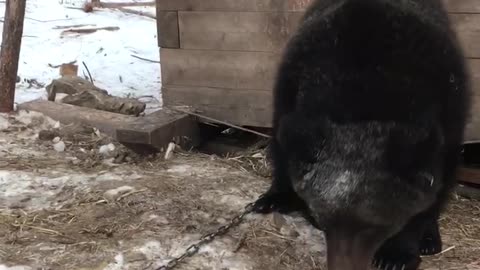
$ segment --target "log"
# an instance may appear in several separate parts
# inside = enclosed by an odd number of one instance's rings
[[[135,121],[136,117],[114,113],[66,104],[43,100],[39,99],[17,105],[19,110],[33,111],[41,113],[65,125],[78,123],[94,127],[106,134],[116,139],[116,129],[126,126]]]
[[[26,4],[26,0],[7,0],[6,2],[5,15],[2,38],[2,42],[0,56],[0,112],[11,112],[14,108],[14,102],[16,82],[17,80],[18,64],[20,53],[21,43],[23,32],[23,27]]]
[[[480,200],[480,189],[474,187],[463,185],[458,185],[456,189],[457,194],[463,197],[474,200]]]
[[[140,117],[136,118],[135,122],[121,128],[117,128],[116,137],[119,142],[134,150],[145,148],[140,146],[151,146],[152,150],[161,151],[165,150],[170,142],[174,142],[178,145],[185,149],[189,149],[198,145],[200,141],[199,129],[197,119],[187,114],[166,108],[160,110],[152,113],[144,117]]]
[[[170,142],[174,142],[183,148],[187,149],[198,145],[200,138],[198,125],[195,118],[186,114],[171,110],[167,108],[160,110],[142,117],[136,117],[103,111],[66,104],[43,100],[36,100],[24,103],[18,105],[19,110],[36,111],[64,124],[81,124],[97,128],[98,130],[115,139],[122,144],[137,152],[144,153],[164,151]]]
[[[64,103],[84,107],[127,115],[138,115],[144,111],[146,107],[146,104],[135,99],[131,98],[122,98],[109,95],[107,91],[97,87],[90,82],[78,76],[65,76],[59,79],[53,80],[51,84],[47,86],[48,101],[55,101],[56,94],[61,93],[68,94],[60,101]]]

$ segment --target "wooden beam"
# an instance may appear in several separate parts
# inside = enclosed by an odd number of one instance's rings
[[[157,28],[158,46],[164,48],[180,48],[179,30],[178,21],[178,12],[174,11],[162,11],[158,10],[158,4],[157,6],[156,16],[157,18]]]
[[[197,146],[199,142],[199,131],[196,119],[186,114],[171,110],[167,108],[163,108],[144,117],[138,118],[135,122],[123,127],[118,128],[116,131],[116,137],[119,142],[131,145],[148,145],[153,147],[158,150],[162,150],[166,148],[170,142],[174,142],[184,148],[190,149],[189,148]]]
[[[180,47],[186,49],[217,50],[251,51],[272,52],[280,52],[297,28],[303,14],[299,12],[190,12],[178,12],[178,17],[172,18],[170,24],[179,27],[165,32],[163,37],[170,42],[176,42],[180,39]],[[452,26],[457,33],[466,57],[475,58],[480,58],[480,14],[451,14]]]
[[[452,13],[480,13],[480,1],[476,0],[443,0],[447,10]]]
[[[467,58],[480,58],[480,13],[478,14],[451,14],[450,16],[453,28],[456,32],[463,49],[464,49],[464,53]]]
[[[218,88],[200,87],[194,87],[170,85],[163,85],[162,92],[164,104],[171,107],[178,106],[187,106],[192,107],[194,111],[217,120],[224,121],[237,125],[244,126],[271,127],[271,112],[272,102],[271,91],[243,90],[235,90]],[[204,121],[202,118],[198,121]]]
[[[247,12],[251,11],[255,12],[276,11],[304,11],[313,0],[221,0],[223,1],[215,0],[156,0],[160,10],[175,11],[236,11]],[[471,13],[476,12],[480,13],[480,2],[477,0],[443,0],[446,8],[449,12],[462,13]]]
[[[471,184],[480,185],[480,169],[474,168],[459,167],[457,174],[457,179],[459,182],[463,182]]]
[[[456,193],[461,196],[466,198],[476,200],[480,200],[480,188],[477,188],[460,184],[461,185],[457,185],[456,189]]]
[[[313,0],[221,0],[223,1],[215,0],[157,0],[157,4],[161,10],[174,11],[258,11],[262,12],[267,11],[302,11]]]
[[[467,59],[467,62],[471,77],[472,81],[472,93],[473,91],[472,100],[472,107],[470,113],[470,118],[468,122],[466,127],[465,138],[466,141],[471,141],[480,140],[480,59]]]
[[[176,85],[202,87],[213,87],[230,89],[271,90],[276,70],[277,62],[281,59],[279,55],[274,53],[260,52],[220,51],[190,50],[165,49],[161,48],[162,74],[162,83],[166,85]]]
[[[34,100],[34,101],[23,103],[17,107],[21,110],[26,110],[39,112],[55,120],[59,121],[63,124],[79,123],[92,126],[98,129],[102,132],[134,150],[145,149],[158,151],[165,148],[172,140],[183,147],[191,147],[195,146],[199,143],[197,122],[195,118],[185,114],[170,110],[166,108],[142,117],[135,117],[66,104],[42,100]]]
[[[267,53],[239,52],[162,49],[162,76],[164,85],[162,92],[164,101],[167,106],[186,105],[207,113],[207,116],[239,125],[270,127],[271,111],[271,93],[278,55]],[[472,75],[474,100],[471,117],[466,129],[466,140],[480,140],[480,59],[468,59],[467,63]]]
[[[102,132],[116,139],[116,129],[123,126],[126,126],[135,121],[137,117],[103,111],[67,104],[38,99],[18,105],[18,109],[21,110],[34,111],[39,112],[63,124],[81,123],[82,124],[90,125],[98,129]]]
[[[283,49],[288,39],[295,31],[303,15],[298,12],[294,13],[284,12],[179,12],[179,23],[181,47],[185,49],[220,50],[250,51],[279,52]]]

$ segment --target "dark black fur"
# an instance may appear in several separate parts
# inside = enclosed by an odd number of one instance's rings
[[[416,269],[420,262],[420,256],[438,253],[442,248],[438,225],[438,218],[455,183],[454,178],[469,109],[469,82],[463,56],[440,0],[316,0],[306,13],[298,32],[289,42],[278,71],[274,92],[273,140],[271,145],[274,173],[271,188],[256,202],[256,211],[261,213],[302,211],[313,224],[323,229],[340,219],[359,218],[363,221],[386,227],[394,233],[377,252],[375,263],[383,267],[396,265],[398,270],[405,264],[408,269]],[[350,186],[341,187],[348,196],[348,200],[341,194],[327,195],[324,190],[338,190],[338,177],[347,170],[347,175],[347,181],[358,181],[363,188]],[[427,184],[433,176],[433,185]]]

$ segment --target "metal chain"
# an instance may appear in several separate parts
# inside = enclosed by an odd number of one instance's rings
[[[170,260],[168,263],[157,268],[154,270],[170,270],[175,268],[180,263],[186,259],[187,257],[191,257],[197,253],[202,246],[213,241],[217,237],[225,234],[232,228],[239,225],[243,221],[244,217],[253,211],[253,204],[255,203],[251,203],[246,206],[244,211],[240,214],[231,219],[229,223],[218,228],[215,232],[206,234],[200,238],[200,239],[197,243],[193,244],[187,248],[183,254]]]

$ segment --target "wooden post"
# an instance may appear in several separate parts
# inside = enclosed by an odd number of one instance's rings
[[[3,30],[0,57],[0,112],[13,112],[16,81],[18,68],[18,64],[20,52],[26,4],[26,0],[6,0],[6,5]]]

